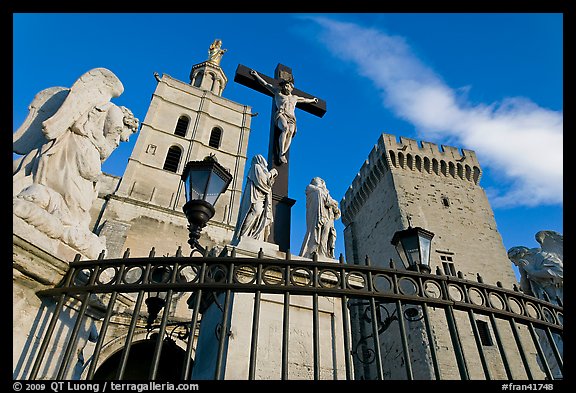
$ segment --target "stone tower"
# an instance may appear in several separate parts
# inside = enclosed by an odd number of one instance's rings
[[[180,179],[184,167],[188,161],[200,160],[209,155],[214,155],[220,164],[229,170],[234,177],[225,194],[220,197],[216,205],[216,214],[202,232],[201,243],[207,247],[226,244],[231,240],[238,215],[250,128],[251,107],[230,101],[221,96],[228,80],[217,60],[209,59],[192,67],[189,84],[165,75],[155,75],[158,83],[122,179],[108,177],[104,183],[108,185],[107,189],[101,192],[100,204],[93,207],[93,224],[96,232],[106,237],[107,257],[121,256],[125,249],[129,248],[132,256],[147,256],[152,246],[156,248],[156,255],[173,255],[179,245],[184,253],[189,252],[187,222],[182,210],[185,201],[184,186]]]
[[[399,261],[398,254],[390,242],[395,232],[407,228],[409,216],[412,226],[424,228],[434,233],[430,263],[433,273],[438,266],[444,274],[455,275],[460,270],[466,279],[475,280],[479,272],[487,284],[495,285],[498,280],[507,288],[511,288],[517,282],[496,224],[490,204],[480,182],[482,171],[474,151],[439,145],[401,137],[399,142],[394,135],[382,134],[341,201],[342,219],[345,226],[344,236],[347,262],[362,263],[367,254],[375,265],[387,267],[390,260]]]
[[[401,137],[399,141],[394,135],[382,134],[341,201],[342,220],[345,226],[344,237],[347,263],[363,264],[367,255],[373,266],[387,268],[391,259],[401,269],[399,256],[391,243],[394,233],[410,226],[423,228],[434,233],[431,246],[430,265],[433,275],[439,268],[442,274],[476,281],[480,273],[485,284],[496,285],[499,281],[503,287],[510,289],[517,282],[497,227],[488,199],[480,184],[482,170],[474,152]],[[429,348],[421,343],[428,341],[425,327],[420,317],[422,310],[407,305],[403,313],[414,317],[404,321],[407,325],[407,336],[411,339],[410,350],[414,365],[415,379],[434,379]],[[472,379],[482,379],[481,361],[475,348],[472,323],[486,328],[483,332],[486,337],[493,337],[488,318],[481,315],[472,316],[457,311],[455,318],[466,359],[466,369]],[[459,378],[452,344],[448,335],[447,317],[437,309],[430,312],[431,327],[442,378],[447,379]],[[384,366],[385,379],[405,379],[398,354],[402,351],[398,328],[391,324],[389,329],[381,333],[380,340]],[[495,365],[501,362],[494,343],[486,342],[481,345],[494,378],[506,378]],[[366,324],[362,322],[362,309],[351,307],[353,339],[362,343],[361,337],[369,335]],[[357,377],[370,379],[375,377],[375,364],[361,360],[356,363]],[[511,331],[502,344],[512,353]],[[393,312],[393,304],[383,304],[379,307],[385,307],[390,316]],[[519,357],[508,360],[520,368]]]

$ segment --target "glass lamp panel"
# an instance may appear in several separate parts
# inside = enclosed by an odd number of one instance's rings
[[[421,264],[429,266],[430,262],[430,258],[431,238],[429,237],[424,235],[420,235],[419,237],[421,256]]]
[[[206,188],[210,175],[211,171],[207,168],[191,169],[188,173],[187,178],[185,182],[186,188],[187,200],[203,200],[205,197]]]
[[[420,263],[420,255],[419,250],[417,247],[416,249],[412,249],[408,250],[408,253],[411,265],[414,266]]]
[[[214,206],[217,200],[221,194],[225,189],[227,185],[227,179],[223,179],[217,172],[213,172],[211,177],[208,186],[206,193],[205,200]]]
[[[418,240],[417,236],[413,235],[404,238],[400,241],[403,245],[408,261],[409,266],[414,266],[420,262],[420,258],[418,246]]]
[[[409,267],[409,262],[406,255],[403,245],[402,241],[398,241],[398,242],[395,246],[395,247],[400,258],[405,268]]]

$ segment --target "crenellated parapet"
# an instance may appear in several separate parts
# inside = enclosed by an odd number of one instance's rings
[[[397,170],[408,170],[448,177],[478,184],[481,177],[481,169],[474,151],[465,149],[460,149],[452,146],[440,145],[423,141],[419,143],[417,140],[401,137],[399,141],[394,135],[386,134],[382,134],[378,142],[379,145],[385,146],[388,161],[391,167]]]
[[[377,143],[370,152],[368,158],[362,166],[341,201],[340,206],[342,213],[342,222],[347,226],[387,171],[398,173],[405,171],[416,172],[426,175],[443,177],[478,185],[482,174],[481,168],[474,151],[455,147],[426,142],[404,137],[398,138],[394,135],[383,133],[379,138]]]
[[[379,143],[374,145],[369,154],[368,159],[364,162],[359,171],[340,202],[341,216],[342,222],[347,226],[350,222],[350,218],[356,215],[360,208],[379,182],[390,169],[385,147]]]

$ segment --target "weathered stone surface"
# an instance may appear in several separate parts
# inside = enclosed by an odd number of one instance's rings
[[[89,225],[91,220],[90,211],[98,195],[98,183],[102,164],[117,147],[121,141],[127,141],[130,135],[138,130],[138,120],[128,108],[114,105],[110,100],[122,94],[124,87],[118,78],[110,71],[104,68],[95,68],[82,75],[70,89],[60,88],[45,89],[36,96],[29,108],[29,115],[22,125],[13,135],[14,152],[24,155],[13,162],[13,213],[51,238],[59,241],[92,258],[96,258],[105,247],[104,240],[95,235]]]
[[[274,380],[281,379],[284,295],[262,293],[261,295],[255,379]],[[312,296],[292,296],[290,298],[289,316],[288,373],[289,379],[314,379]],[[225,379],[248,379],[254,303],[255,294],[237,293],[232,296],[229,326],[230,332],[225,349]],[[318,306],[320,347],[320,379],[345,379],[344,356],[342,322],[342,307],[340,298],[318,297]],[[214,302],[203,316],[197,351],[196,367],[192,379],[211,379],[214,375],[218,345],[218,341],[210,332],[216,329],[222,318],[222,311]],[[235,245],[237,257],[256,257],[260,251],[264,258],[276,258],[285,259],[285,253],[278,251],[278,245],[247,238],[243,238],[239,244]],[[267,272],[266,279],[270,282],[283,279],[275,276],[273,272]],[[307,258],[290,255],[291,260],[310,260]],[[307,281],[309,277],[299,277],[295,272],[293,279]],[[220,305],[224,304],[224,298],[221,294],[217,300]]]
[[[347,262],[363,264],[365,257],[369,257],[373,266],[387,267],[391,258],[399,267],[400,259],[391,242],[394,232],[408,228],[409,223],[433,232],[430,266],[434,273],[438,267],[445,274],[449,263],[453,264],[454,272],[462,272],[464,278],[475,281],[479,272],[486,284],[495,285],[499,280],[505,288],[512,289],[516,279],[502,242],[487,196],[479,183],[482,172],[474,151],[447,146],[440,147],[432,143],[401,137],[399,141],[394,135],[382,134],[341,201],[342,220],[346,227],[344,233]],[[443,380],[460,378],[444,310],[433,310],[430,317]],[[397,327],[392,328],[381,336],[382,352],[387,354],[384,373],[390,379],[406,379],[401,344],[396,333]],[[484,378],[468,315],[457,311],[455,316],[466,357],[468,370],[472,379]],[[415,378],[430,379],[433,375],[428,346],[415,346],[411,350]],[[492,346],[485,350],[494,378],[505,378],[498,351]],[[358,320],[352,322],[354,339],[365,336],[369,325]],[[407,322],[407,334],[412,337],[424,336],[422,323]],[[512,333],[504,327],[504,345],[509,352],[515,351]],[[520,356],[510,356],[510,366],[522,371]],[[358,363],[361,368],[373,378],[375,374],[375,364],[365,367]],[[534,353],[535,349],[526,345],[527,351]]]

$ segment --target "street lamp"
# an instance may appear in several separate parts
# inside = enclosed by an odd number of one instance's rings
[[[409,221],[409,228],[395,233],[391,241],[402,261],[408,270],[417,271],[419,270],[426,273],[431,273],[430,262],[431,240],[435,234],[420,227],[412,227]]]
[[[198,241],[202,229],[215,213],[214,205],[219,197],[227,188],[232,179],[232,176],[227,169],[218,163],[214,155],[212,154],[200,161],[191,161],[186,164],[181,179],[185,185],[187,203],[183,206],[183,210],[188,220],[189,224],[188,228],[190,233],[188,242],[193,250],[198,249],[204,256],[205,248],[200,245]]]
[[[159,313],[165,305],[167,292],[155,291],[150,291],[145,302],[147,306],[148,312],[147,322],[146,326],[149,331],[152,328],[153,324]],[[167,283],[170,276],[171,270],[163,266],[157,266],[150,271],[149,283],[156,284]]]

